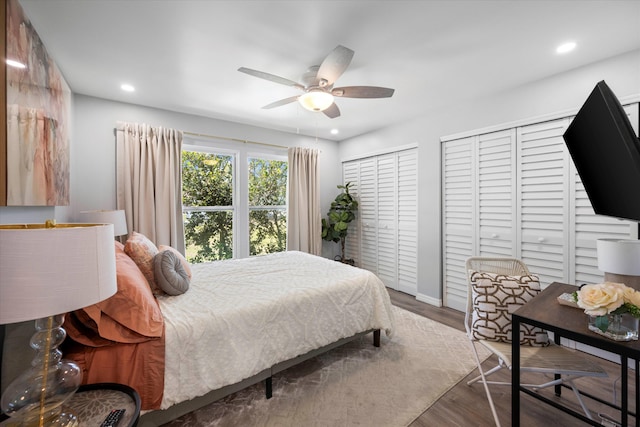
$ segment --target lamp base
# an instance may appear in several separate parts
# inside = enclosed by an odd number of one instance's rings
[[[71,413],[66,412],[68,413],[61,413],[56,421],[56,426],[73,427],[77,427],[79,426],[79,422],[77,416]]]
[[[1,410],[12,419],[6,425],[27,426],[40,426],[73,427],[79,425],[75,415],[62,412],[62,404],[75,393],[81,383],[82,377],[82,371],[75,363],[61,359],[62,354],[57,348],[65,339],[66,333],[61,326],[64,321],[64,315],[57,315],[35,321],[36,331],[30,341],[30,346],[37,351],[29,369],[16,378],[5,390],[1,398]]]
[[[68,412],[61,412],[61,408],[59,406],[56,410],[44,415],[45,416],[41,419],[37,410],[33,416],[27,415],[24,417],[13,417],[7,421],[3,426],[8,427],[39,427],[43,426],[52,427],[79,427],[79,422],[77,416]]]
[[[609,273],[605,272],[604,275],[604,281],[609,282],[621,283],[636,290],[640,291],[640,276],[625,275]]]

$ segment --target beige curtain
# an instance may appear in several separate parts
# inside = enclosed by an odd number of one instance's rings
[[[119,123],[116,132],[117,156],[117,209],[125,209],[129,231],[136,231],[145,235],[157,245],[170,245],[184,254],[184,232],[182,212],[181,163],[182,131],[150,126],[145,124]]]
[[[301,251],[316,255],[321,255],[322,244],[321,231],[321,219],[318,172],[318,150],[298,147],[288,148],[288,198],[287,239],[287,249]]]

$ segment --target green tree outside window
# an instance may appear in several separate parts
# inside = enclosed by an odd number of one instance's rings
[[[234,258],[234,214],[238,213],[234,206],[234,156],[192,151],[182,151],[183,209],[185,232],[186,254],[188,261],[194,263]],[[288,165],[286,161],[248,158],[248,186],[249,224],[242,225],[236,217],[236,226],[249,228],[249,255],[256,255],[276,252],[286,250],[286,189]]]

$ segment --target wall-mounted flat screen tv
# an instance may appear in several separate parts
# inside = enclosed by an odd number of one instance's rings
[[[640,222],[640,143],[622,106],[612,91],[604,81],[599,81],[563,135],[566,144],[591,203],[596,214]]]

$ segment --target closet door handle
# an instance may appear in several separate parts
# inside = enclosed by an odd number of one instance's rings
[[[495,239],[496,238],[498,238],[498,234],[494,233],[490,236]]]
[[[539,237],[538,239],[538,243],[539,242],[541,243],[545,241],[545,238],[543,237]]]

